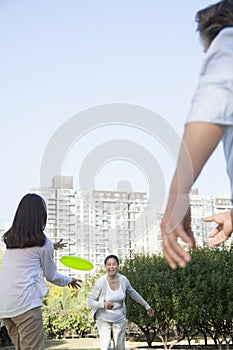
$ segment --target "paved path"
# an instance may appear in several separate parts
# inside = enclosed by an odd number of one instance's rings
[[[70,339],[54,340],[50,340],[46,341],[45,345],[45,349],[52,350],[76,350],[93,349],[98,350],[100,349],[99,344],[100,344],[99,339],[82,338],[80,339]],[[141,350],[142,350],[142,346],[145,346],[145,349],[147,344],[144,341],[143,343],[137,342],[132,342],[126,341],[126,349],[129,350],[138,349],[139,346]],[[0,347],[0,350],[12,350],[15,348],[11,346],[9,347]]]
[[[74,339],[51,340],[46,341],[45,344],[45,349],[48,350],[85,350],[89,349],[96,350],[100,350],[99,344],[100,345],[99,339],[85,338],[78,339],[76,338]],[[148,350],[147,343],[145,342],[132,342],[126,341],[126,350]],[[164,349],[161,343],[153,343],[152,345],[157,348],[155,349],[157,350],[164,350]],[[0,347],[0,350],[14,350],[15,348],[11,346],[12,347]],[[206,350],[204,345],[204,347],[199,344],[197,344],[197,348],[193,345],[192,348],[195,349],[195,348]],[[215,346],[208,345],[208,349],[215,349]],[[188,348],[184,346],[183,350],[186,348],[187,349]],[[181,346],[178,350],[182,350]],[[182,342],[178,344],[180,346]],[[225,349],[225,345],[222,347]],[[187,343],[184,344],[187,346]],[[232,349],[232,347],[229,348]]]
[[[55,350],[55,349],[59,350],[76,349],[100,349],[100,343],[99,339],[91,339],[84,338],[80,339],[69,339],[58,341],[47,341],[46,344],[46,349]],[[126,349],[128,350],[135,349],[139,346],[145,345],[146,347],[146,343],[136,343],[126,341]]]

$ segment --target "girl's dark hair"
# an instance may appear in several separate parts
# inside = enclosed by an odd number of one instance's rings
[[[41,246],[45,245],[46,237],[43,231],[44,231],[46,224],[47,218],[47,214],[46,205],[43,199],[38,194],[31,193],[24,196],[21,200],[16,211],[12,226],[3,236],[3,239],[8,249],[19,248],[31,247],[36,246]]]
[[[206,47],[209,47],[214,38],[218,35],[221,30],[227,27],[233,27],[233,0],[224,0],[210,6],[197,12],[196,17],[196,21],[198,25],[197,28],[200,34],[201,39],[203,40]]]
[[[116,261],[119,266],[119,260],[117,256],[112,254],[110,255],[109,255],[105,258],[104,263],[105,267],[107,262],[107,261],[112,258],[116,260]]]

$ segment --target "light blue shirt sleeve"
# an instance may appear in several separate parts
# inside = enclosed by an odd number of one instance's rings
[[[59,286],[65,286],[72,282],[73,278],[69,276],[65,276],[57,272],[57,267],[54,261],[54,247],[52,242],[47,238],[44,247],[42,247],[41,260],[43,274],[47,281]]]
[[[225,131],[222,139],[223,143],[227,171],[231,184],[231,195],[233,199],[233,114],[233,28],[229,27],[222,30],[213,41],[210,46],[205,55],[205,58],[201,69],[199,81],[197,88],[193,97],[190,109],[188,113],[186,123],[201,122],[211,123],[221,125]]]
[[[195,122],[208,122],[223,125],[233,125],[233,28],[224,28],[218,35],[211,44],[205,55],[205,58],[202,66],[198,85],[192,100],[191,107],[188,113],[186,123]]]

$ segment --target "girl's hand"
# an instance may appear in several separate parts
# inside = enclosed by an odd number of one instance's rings
[[[81,288],[81,286],[82,285],[78,284],[82,282],[82,280],[74,278],[73,277],[73,281],[69,284],[68,285],[68,286],[73,288],[76,289]]]
[[[67,243],[62,243],[63,239],[58,240],[60,241],[54,242],[54,249],[56,250],[61,249],[67,246]]]

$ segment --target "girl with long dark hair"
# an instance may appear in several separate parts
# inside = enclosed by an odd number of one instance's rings
[[[44,233],[47,219],[47,212],[44,200],[39,195],[31,193],[24,196],[18,206],[11,228],[3,235],[3,239],[6,246],[0,273],[0,319],[2,319],[15,346],[16,350],[44,350],[44,334],[41,307],[42,305],[42,298],[46,295],[47,291],[44,279],[58,286],[70,286],[74,288],[79,288],[81,280],[59,274],[54,261],[54,245]]]

